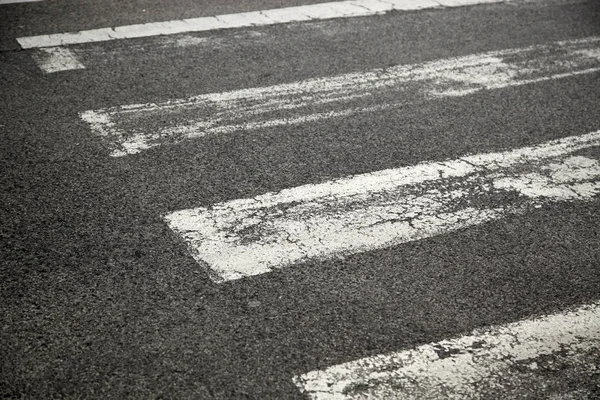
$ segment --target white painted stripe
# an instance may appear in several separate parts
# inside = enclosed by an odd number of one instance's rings
[[[531,372],[541,367],[546,359],[558,364],[561,359],[567,362],[570,368],[593,374],[598,360],[585,356],[600,348],[600,303],[594,303],[575,310],[475,331],[469,335],[420,346],[415,349],[370,357],[303,374],[294,378],[295,384],[313,400],[388,399],[422,400],[433,399],[477,399],[498,398],[486,396],[486,391],[490,390],[497,395],[501,393],[503,398],[522,398],[508,393],[509,386],[522,386],[517,391],[532,380]],[[541,378],[546,382],[552,378],[547,374]],[[556,369],[551,369],[550,374],[558,374]],[[581,398],[589,398],[581,393]]]
[[[539,145],[505,152],[473,155],[449,161],[424,163],[413,166],[381,171],[292,188],[247,199],[235,200],[204,207],[174,212],[165,216],[168,225],[186,241],[194,259],[208,268],[212,279],[221,282],[261,274],[310,259],[323,259],[338,255],[368,251],[443,234],[522,212],[552,202],[590,199],[600,191],[600,164],[595,160],[579,156],[569,156],[576,151],[600,145],[600,131],[556,140]]]
[[[212,134],[296,124],[394,108],[418,99],[463,96],[483,90],[493,90],[600,71],[600,37],[591,37],[579,40],[554,42],[550,44],[490,52],[412,65],[405,65],[359,73],[352,73],[271,86],[207,94],[185,99],[147,104],[136,104],[83,112],[81,117],[89,123],[95,133],[105,138],[112,151],[111,156],[122,156],[136,153],[153,147]],[[389,98],[402,98],[402,103],[390,102]]]
[[[7,4],[19,3],[32,2],[38,2],[43,0],[0,0],[0,5]]]
[[[46,73],[51,73],[70,70],[82,69],[86,68],[76,58],[72,51],[64,47],[50,47],[46,48],[41,48],[36,50],[33,54],[34,59],[42,71]]]
[[[350,0],[257,11],[170,21],[130,25],[111,28],[104,28],[74,32],[24,37],[16,39],[24,49],[43,47],[51,47],[76,44],[174,34],[188,32],[196,32],[223,29],[270,25],[311,20],[368,16],[396,10],[414,10],[426,8],[445,7],[455,7],[467,5],[515,1],[513,0],[409,0]]]

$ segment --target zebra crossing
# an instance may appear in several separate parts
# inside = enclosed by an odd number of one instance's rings
[[[403,12],[419,10],[444,9],[500,3],[538,2],[542,4],[550,0],[346,0],[233,14],[226,14],[204,17],[101,28],[71,32],[20,37],[16,40],[23,49],[31,50],[33,57],[41,70],[46,73],[85,69],[84,63],[79,60],[78,51],[73,45],[97,43],[140,38],[167,37],[187,33],[210,32],[221,30],[230,30],[251,27],[261,27],[284,24],[348,18],[367,17],[393,12]],[[585,0],[567,0],[571,2],[580,2]],[[40,0],[20,0],[19,2]]]
[[[156,104],[133,104],[83,112],[80,117],[89,124],[94,132],[107,142],[113,157],[135,154],[157,146],[175,144],[182,141],[211,135],[293,125],[340,118],[398,108],[409,102],[466,96],[484,90],[495,90],[599,72],[600,50],[600,36],[571,41],[563,41],[525,48],[496,51],[414,65],[401,65],[389,68],[278,85],[202,95],[186,99],[169,100]],[[174,121],[150,132],[132,121]],[[391,96],[402,100],[388,101]],[[314,106],[320,106],[316,113]]]
[[[301,268],[303,263],[376,250],[462,230],[512,216],[518,217],[549,204],[597,202],[600,191],[600,160],[595,152],[600,148],[600,131],[566,132],[561,138],[523,147],[469,154],[453,159],[433,161],[284,188],[253,197],[224,201],[207,206],[172,210],[161,217],[216,285],[289,268]],[[88,124],[89,134],[99,137],[111,160],[126,159],[132,163],[150,151],[157,152],[199,142],[208,136],[241,132],[251,135],[260,129],[302,125],[397,109],[410,102],[441,102],[514,87],[534,86],[541,83],[597,74],[600,70],[600,36],[591,36],[573,40],[551,41],[544,44],[486,52],[410,65],[402,65],[260,87],[240,89],[148,103],[135,103],[81,111],[79,118]],[[468,335],[389,354],[382,354],[296,375],[292,379],[299,390],[314,399],[405,398],[481,398],[474,385],[486,380],[499,386],[517,363],[536,369],[538,359],[559,353],[584,369],[589,363],[590,355],[600,344],[600,321],[597,303],[561,313],[479,330]],[[23,49],[30,49],[38,66],[47,74],[87,69],[69,46],[97,42],[328,19],[367,17],[387,12],[450,8],[504,2],[499,0],[354,0],[245,13],[18,38]]]
[[[600,343],[600,305],[597,303],[562,313],[495,327],[485,328],[461,337],[424,345],[412,350],[372,357],[330,367],[324,371],[312,371],[294,378],[295,384],[313,399],[354,399],[373,398],[377,399],[400,398],[404,399],[477,398],[518,398],[524,394],[517,390],[525,382],[536,396],[546,396],[548,383],[530,372],[544,368],[544,355],[567,351],[567,355],[559,358],[550,370],[560,368],[573,368],[583,376],[593,363],[593,354]],[[587,396],[582,390],[576,396]]]
[[[520,214],[534,207],[542,207],[545,202],[591,200],[600,190],[600,165],[597,160],[579,156],[569,157],[573,152],[600,145],[600,131],[585,135],[577,136],[501,153],[479,154],[442,162],[420,164],[412,167],[382,171],[268,193],[251,199],[239,199],[205,208],[188,209],[169,214],[165,218],[173,230],[187,242],[193,256],[202,264],[207,264],[217,282],[227,281],[264,273],[311,258],[323,259],[397,245],[481,224],[512,214]],[[506,192],[516,192],[520,197],[510,200],[506,199]]]
[[[172,21],[140,24],[47,35],[41,35],[16,38],[23,49],[42,49],[35,54],[38,65],[44,72],[49,73],[85,68],[71,51],[65,47],[69,45],[156,36],[239,28],[328,19],[370,16],[393,11],[405,11],[446,7],[455,7],[500,2],[506,0],[348,0],[333,2],[233,14],[229,14]]]

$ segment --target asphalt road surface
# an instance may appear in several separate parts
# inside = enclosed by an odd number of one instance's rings
[[[599,399],[600,391],[600,3],[594,0],[527,0],[475,2],[440,0],[444,7],[429,7],[430,2],[365,0],[339,6],[311,0],[202,1],[182,0],[44,0],[0,5],[0,399],[486,399]]]

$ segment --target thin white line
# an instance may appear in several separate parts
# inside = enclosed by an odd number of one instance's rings
[[[83,112],[81,117],[89,123],[95,133],[105,138],[112,150],[111,156],[134,154],[150,148],[208,135],[305,123],[400,107],[410,101],[469,95],[478,91],[500,89],[596,72],[600,70],[600,36],[570,41],[563,41],[517,49],[502,50],[412,65],[404,65],[358,73],[352,73],[271,86],[200,95],[190,98],[147,104],[136,104]],[[187,115],[185,124],[178,123],[183,118],[170,118],[171,113]],[[404,103],[390,102],[389,98],[402,98]],[[160,126],[149,131],[145,125]],[[151,123],[159,118],[160,124]]]
[[[411,350],[364,358],[297,376],[293,379],[296,385],[313,400],[390,399],[422,400],[427,399],[469,399],[490,398],[486,391],[491,390],[516,399],[506,391],[512,386],[520,387],[520,393],[527,392],[525,386],[537,369],[543,368],[543,363],[548,360],[555,364],[563,362],[573,371],[593,373],[597,362],[590,354],[600,347],[600,303],[594,303],[575,310],[475,331],[470,335],[420,346]],[[557,374],[557,368],[550,368],[553,374]],[[549,375],[543,376],[545,384],[549,379]]]
[[[506,152],[472,155],[449,161],[424,163],[413,166],[353,176],[317,184],[311,184],[245,199],[234,200],[205,207],[174,212],[165,216],[169,226],[183,238],[195,259],[208,267],[212,279],[219,282],[261,274],[310,259],[325,259],[341,254],[353,254],[439,235],[525,211],[552,202],[592,199],[600,190],[600,164],[595,160],[570,154],[576,151],[600,145],[600,131],[589,134],[569,137]],[[516,193],[506,201],[506,192]]]
[[[481,0],[477,1],[451,0],[349,0],[342,1],[241,13],[195,18],[189,19],[111,27],[74,32],[22,37],[17,39],[22,48],[53,47],[57,46],[153,36],[205,31],[220,29],[228,29],[252,26],[260,26],[303,21],[365,16],[369,16],[395,10],[414,10],[426,8],[447,7],[456,7],[464,5],[483,4],[512,1],[514,0]]]

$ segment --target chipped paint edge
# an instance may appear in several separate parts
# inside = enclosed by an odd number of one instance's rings
[[[292,380],[301,392],[305,393],[313,400],[342,400],[360,398],[385,399],[391,396],[408,400],[446,398],[477,398],[477,385],[485,384],[491,386],[503,376],[508,374],[511,367],[518,363],[527,363],[543,356],[551,356],[557,352],[568,350],[573,357],[582,352],[597,349],[600,345],[600,301],[576,309],[499,326],[477,329],[468,335],[420,346],[410,350],[372,356],[295,376]]]

